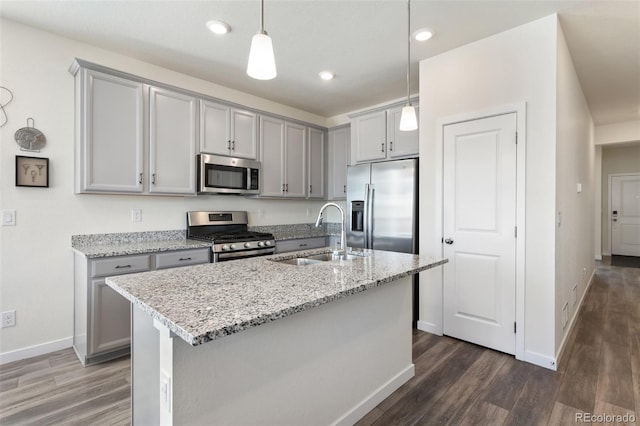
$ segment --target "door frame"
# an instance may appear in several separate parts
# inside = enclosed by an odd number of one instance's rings
[[[443,238],[444,214],[444,126],[474,120],[512,113],[516,114],[517,145],[516,150],[516,224],[518,231],[516,242],[516,277],[515,302],[517,330],[515,334],[515,358],[539,365],[543,365],[538,355],[525,353],[525,335],[526,331],[525,316],[525,254],[526,230],[525,226],[526,174],[526,102],[519,102],[476,111],[458,114],[437,119],[436,124],[437,137],[436,142],[436,156],[439,160],[436,164],[436,186],[435,203],[437,235]],[[444,267],[442,267],[440,277],[442,316],[440,326],[441,335],[444,321]],[[444,254],[442,246],[440,256]]]
[[[608,203],[607,220],[608,234],[607,247],[605,247],[604,254],[606,255],[613,256],[613,249],[612,228],[611,224],[612,206],[612,177],[636,176],[640,176],[640,173],[615,173],[608,175]]]

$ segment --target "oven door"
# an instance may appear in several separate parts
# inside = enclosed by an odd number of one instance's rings
[[[198,181],[199,193],[210,194],[259,194],[259,181],[260,163],[256,161],[211,155],[209,154],[200,154],[198,164]]]
[[[275,253],[275,247],[269,247],[271,248],[258,249],[246,250],[231,252],[213,252],[213,262],[221,262],[225,261],[238,259],[245,258],[270,255]]]

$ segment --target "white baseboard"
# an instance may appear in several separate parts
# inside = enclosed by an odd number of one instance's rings
[[[0,365],[33,357],[68,348],[73,345],[73,337],[66,338],[41,344],[3,353],[0,354]]]
[[[523,361],[542,367],[555,371],[557,370],[557,362],[556,358],[547,356],[535,352],[529,351],[525,351]]]
[[[557,361],[561,360],[567,344],[569,337],[573,331],[578,315],[583,304],[584,300],[596,274],[596,269],[594,268],[580,299],[570,321],[568,330],[563,339],[557,352],[556,357]]]
[[[353,425],[399,388],[415,375],[415,368],[414,364],[411,364],[401,371],[395,376],[350,410],[333,423],[333,425]]]
[[[429,333],[437,335],[442,336],[443,334],[442,326],[432,323],[420,320],[418,321],[417,322],[417,329],[422,331],[429,332]]]

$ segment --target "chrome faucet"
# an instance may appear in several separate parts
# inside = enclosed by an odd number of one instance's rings
[[[315,224],[316,228],[320,226],[322,222],[322,215],[325,209],[330,206],[336,207],[339,211],[341,216],[341,226],[340,247],[339,254],[346,254],[346,241],[345,222],[346,220],[344,211],[341,206],[335,203],[330,202],[323,205],[320,210]]]

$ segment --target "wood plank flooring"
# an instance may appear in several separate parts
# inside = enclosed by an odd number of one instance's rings
[[[553,425],[576,424],[576,414],[635,415],[634,425],[639,425],[640,403],[640,269],[611,266],[602,261],[586,297],[557,372],[518,361],[511,356],[446,337],[441,337],[414,330],[413,353],[416,375],[358,422],[358,426],[373,425]],[[128,425],[130,421],[130,372],[129,357],[93,366],[83,368],[70,348],[42,356],[0,366],[0,425]]]

